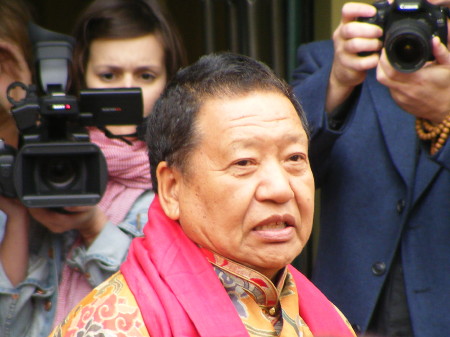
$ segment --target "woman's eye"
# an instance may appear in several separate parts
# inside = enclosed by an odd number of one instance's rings
[[[141,78],[145,81],[151,81],[156,77],[153,74],[149,73],[143,73],[142,75],[141,73]]]
[[[100,74],[99,77],[106,81],[112,81],[110,80],[114,79],[114,74],[112,73],[102,73],[104,74]]]

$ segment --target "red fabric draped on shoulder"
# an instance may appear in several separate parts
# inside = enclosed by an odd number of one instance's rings
[[[149,220],[144,230],[145,237],[133,240],[126,262],[122,265],[121,270],[138,304],[148,330],[151,336],[197,336],[220,337],[242,337],[248,334],[230,299],[211,266],[198,247],[186,236],[177,222],[170,219],[165,215],[156,196],[149,210]],[[319,290],[300,273],[290,266],[290,270],[294,277],[299,292],[300,314],[315,335],[339,337],[354,336],[333,306]]]

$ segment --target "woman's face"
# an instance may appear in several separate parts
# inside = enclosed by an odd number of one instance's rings
[[[86,83],[88,88],[121,88],[141,87],[143,96],[144,116],[148,115],[151,111],[155,102],[163,91],[167,80],[166,66],[164,60],[164,49],[162,44],[158,35],[153,34],[149,34],[140,37],[120,39],[97,39],[92,42],[90,48],[90,52],[85,75]],[[115,134],[129,134],[135,132],[136,127],[132,125],[126,126],[109,126],[108,129]]]

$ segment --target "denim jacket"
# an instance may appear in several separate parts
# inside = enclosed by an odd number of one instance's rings
[[[1,337],[46,337],[51,331],[56,309],[59,282],[64,262],[78,269],[86,275],[89,275],[88,281],[94,287],[118,270],[125,258],[132,239],[137,236],[141,236],[143,228],[147,221],[147,214],[148,208],[154,196],[153,192],[147,191],[138,198],[122,223],[116,226],[108,222],[102,231],[92,244],[87,248],[83,246],[76,248],[72,253],[72,257],[66,261],[66,256],[76,237],[75,231],[57,234],[51,232],[41,225],[33,223],[30,230],[29,249],[30,256],[27,276],[25,280],[15,287],[11,284],[0,262],[0,327]],[[5,228],[6,216],[0,211],[0,240]]]

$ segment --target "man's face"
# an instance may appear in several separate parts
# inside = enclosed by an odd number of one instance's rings
[[[246,96],[206,101],[199,112],[197,129],[200,135],[200,141],[190,155],[185,172],[179,173],[178,197],[179,221],[187,236],[199,245],[252,268],[271,278],[298,255],[308,240],[312,228],[314,201],[314,182],[308,159],[308,139],[296,111],[291,102],[281,94],[270,92],[253,92]]]

